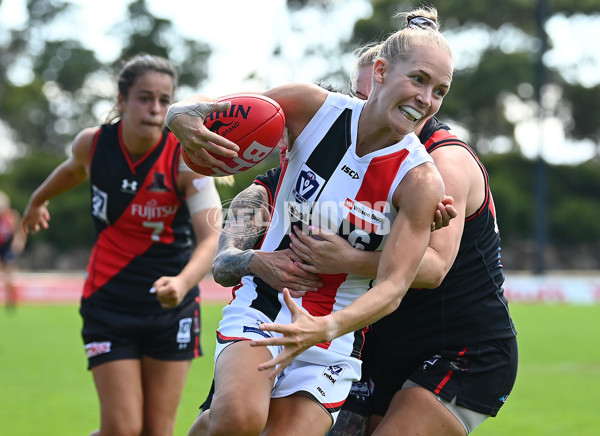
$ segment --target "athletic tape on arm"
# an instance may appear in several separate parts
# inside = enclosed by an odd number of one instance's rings
[[[202,177],[194,180],[193,183],[197,190],[197,192],[187,197],[186,202],[191,215],[202,210],[221,207],[220,197],[216,189],[213,178],[209,177]]]
[[[170,124],[173,119],[181,115],[187,114],[188,115],[199,117],[204,120],[208,114],[217,111],[224,111],[230,106],[230,102],[198,102],[185,104],[180,102],[169,106],[166,116],[165,123],[167,127],[171,128]]]

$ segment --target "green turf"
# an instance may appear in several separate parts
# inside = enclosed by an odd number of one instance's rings
[[[519,334],[520,366],[516,385],[507,403],[496,418],[486,422],[473,433],[480,436],[516,435],[539,436],[563,435],[596,436],[600,427],[600,414],[597,409],[597,394],[600,390],[600,347],[598,343],[597,325],[600,318],[600,306],[540,305],[512,305],[512,311]],[[98,427],[98,405],[90,373],[85,369],[86,363],[79,334],[81,323],[76,306],[20,306],[13,314],[0,310],[0,412],[1,434],[5,436],[26,436],[43,433],[48,436],[85,435]],[[221,313],[222,304],[205,304],[202,309],[203,325],[202,341],[206,357],[194,360],[180,407],[175,435],[186,435],[210,386],[214,345],[214,331]]]
[[[600,388],[600,351],[598,321],[600,317],[600,306],[544,305],[524,305],[513,305],[511,310],[518,332],[520,363],[516,385],[509,399],[496,418],[486,421],[475,434],[482,436],[517,435],[546,435],[594,436],[599,434],[600,416],[597,399]]]
[[[99,427],[99,409],[91,374],[86,368],[87,363],[80,336],[81,322],[77,306],[31,305],[19,307],[12,313],[0,309],[0,356],[0,433],[4,436],[27,436],[37,434],[52,436],[86,435]],[[222,304],[206,304],[202,309],[203,326],[202,341],[205,356],[193,362],[180,406],[175,435],[186,435],[198,412],[198,407],[206,396],[212,380],[214,345],[214,333],[221,314]]]

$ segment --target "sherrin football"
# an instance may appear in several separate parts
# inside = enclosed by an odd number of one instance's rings
[[[284,132],[285,124],[285,117],[282,109],[276,101],[259,94],[237,94],[220,99],[219,101],[231,101],[231,106],[227,111],[210,113],[203,122],[207,128],[235,143],[239,146],[238,156],[234,158],[227,158],[211,154],[226,163],[226,167],[203,167],[193,163],[188,154],[182,149],[182,156],[187,165],[194,171],[200,174],[217,177],[235,174],[248,170],[266,158],[277,145]]]

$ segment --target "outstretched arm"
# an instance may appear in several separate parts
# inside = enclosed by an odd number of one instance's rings
[[[270,377],[275,377],[297,356],[312,345],[329,341],[344,334],[357,330],[376,321],[396,309],[413,280],[428,244],[431,232],[431,218],[437,204],[441,200],[444,190],[442,179],[433,165],[425,164],[410,171],[399,186],[394,197],[399,212],[393,224],[381,257],[377,274],[377,285],[344,308],[325,316],[318,317],[310,315],[294,303],[288,293],[284,293],[286,303],[292,314],[292,324],[260,324],[260,330],[277,332],[283,335],[252,342],[252,346],[278,345],[284,346],[284,350],[275,358],[260,365],[258,370],[271,370]]]
[[[369,252],[354,248],[348,241],[336,234],[320,228],[311,228],[311,235],[302,232],[301,228],[295,227],[291,235],[291,249],[304,261],[299,266],[306,271],[314,273],[330,274],[345,273],[350,273],[372,278],[376,277],[381,252]],[[454,200],[449,196],[444,196],[442,202],[438,203],[431,226],[432,232],[448,226],[451,220],[457,216],[458,212],[453,206]],[[425,270],[422,275],[420,271],[416,276],[428,277]],[[338,260],[344,258],[344,263]]]
[[[93,138],[99,128],[90,128],[84,130],[78,134],[73,143],[71,155],[55,169],[35,191],[31,196],[25,209],[21,223],[22,228],[26,235],[30,232],[36,233],[42,229],[47,229],[49,226],[50,215],[47,208],[50,199],[78,185],[88,177],[90,160],[91,160],[91,150]]]
[[[169,106],[166,118],[166,125],[170,128],[194,163],[204,167],[226,167],[225,163],[217,158],[221,156],[231,158],[236,157],[239,148],[236,144],[206,128],[203,123],[206,116],[212,112],[226,110],[230,105],[224,96],[220,102],[206,95],[196,95]],[[329,93],[317,85],[303,84],[293,84],[276,87],[266,91],[262,94],[276,101],[283,109],[289,134],[294,138],[298,136],[326,99]]]

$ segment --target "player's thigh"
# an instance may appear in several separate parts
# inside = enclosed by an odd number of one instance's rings
[[[215,393],[210,407],[211,413],[211,421],[222,417],[225,419],[234,412],[240,414],[247,414],[249,419],[258,415],[265,420],[268,412],[271,391],[273,386],[273,380],[269,379],[268,371],[259,372],[257,369],[258,365],[271,359],[272,355],[267,347],[251,347],[246,340],[233,343],[226,347],[220,354],[215,363]]]
[[[92,368],[93,375],[100,402],[102,426],[106,427],[110,423],[118,423],[124,420],[130,423],[132,427],[141,427],[143,410],[143,392],[140,360],[134,359],[125,359],[112,361],[98,365]]]
[[[292,395],[287,397],[272,399],[271,402],[265,433],[271,436],[288,436],[323,435],[331,428],[332,422],[331,416],[316,399],[306,395]]]
[[[144,397],[144,414],[147,420],[155,421],[170,420],[174,421],[177,409],[185,383],[191,364],[191,360],[175,361],[169,361],[159,360],[145,356],[142,360],[142,374]]]
[[[404,436],[465,436],[466,432],[459,420],[429,391],[420,387],[413,387],[398,391],[394,396],[386,413],[373,432],[373,436],[394,435],[400,430]]]

